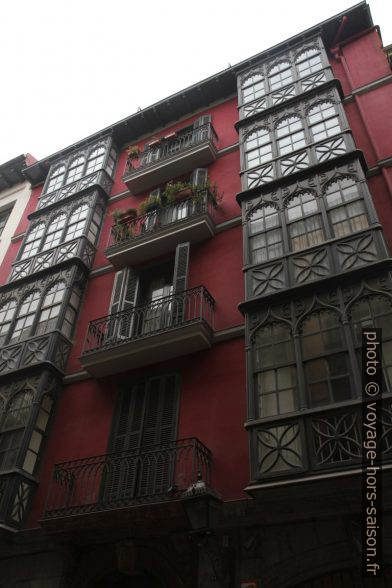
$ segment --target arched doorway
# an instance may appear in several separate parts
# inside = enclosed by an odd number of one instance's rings
[[[94,585],[94,588],[168,588],[158,580],[147,573],[140,574],[131,576],[118,571],[106,575]]]

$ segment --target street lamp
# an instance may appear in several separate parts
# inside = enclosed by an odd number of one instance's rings
[[[197,477],[197,481],[189,486],[183,495],[183,504],[191,529],[190,533],[198,535],[201,538],[211,534],[217,529],[220,519],[222,507],[222,500],[212,489],[207,487],[199,472]]]

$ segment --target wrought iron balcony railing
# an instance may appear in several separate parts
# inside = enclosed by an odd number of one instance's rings
[[[122,508],[139,503],[178,499],[184,491],[197,481],[199,472],[208,487],[210,486],[211,468],[211,451],[195,438],[188,438],[161,445],[156,445],[127,452],[113,453],[62,463],[55,465],[47,499],[44,519],[61,518],[79,514],[97,512]]]
[[[151,147],[140,153],[139,157],[128,160],[124,173],[124,177],[129,176],[139,171],[143,168],[147,168],[159,162],[190,150],[196,146],[206,142],[211,142],[215,145],[218,138],[216,133],[211,123],[207,123],[197,128],[181,134],[167,140],[161,140],[158,145]]]
[[[195,288],[174,294],[149,302],[145,304],[103,317],[90,322],[83,351],[83,355],[102,350],[113,348],[125,343],[142,339],[194,323],[206,323],[212,330],[215,301],[203,285]]]
[[[153,235],[175,225],[183,223],[207,213],[212,216],[215,202],[213,196],[209,190],[206,188],[199,191],[191,197],[169,204],[158,209],[138,217],[113,225],[110,235],[107,250],[110,254],[111,249],[143,239]]]

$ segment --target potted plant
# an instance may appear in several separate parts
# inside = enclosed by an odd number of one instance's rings
[[[131,160],[137,159],[138,158],[140,154],[140,150],[138,146],[131,146],[127,148],[128,159]]]
[[[113,211],[112,216],[115,222],[115,224],[124,223],[137,217],[137,209],[133,208],[127,208],[129,209],[121,210],[116,209],[118,210]]]
[[[165,189],[163,193],[168,203],[173,202],[177,200],[182,199],[189,197],[193,195],[193,189],[192,185],[186,182],[175,182],[171,181],[166,184]]]
[[[161,199],[158,195],[155,195],[151,196],[142,202],[141,203],[138,210],[139,211],[139,215],[143,215],[152,212],[161,208],[162,202],[161,204]]]
[[[217,208],[221,203],[222,202],[224,193],[219,191],[217,183],[215,181],[212,185],[208,177],[205,188],[206,187],[209,193],[212,203],[215,208]]]

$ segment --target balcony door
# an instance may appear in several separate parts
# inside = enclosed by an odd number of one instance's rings
[[[103,480],[102,500],[106,503],[119,503],[150,496],[165,495],[171,489],[176,457],[175,445],[179,398],[178,376],[173,374],[163,376],[153,377],[135,384],[131,389],[124,389],[120,395],[112,432],[110,445]]]
[[[128,340],[134,337],[138,338],[179,324],[184,320],[185,306],[185,295],[180,295],[187,287],[190,243],[182,243],[177,246],[174,260],[163,263],[139,272],[132,268],[126,268],[116,273],[113,289],[106,338],[112,340]]]
[[[141,291],[142,295],[141,304],[147,304],[141,325],[142,331],[145,334],[164,329],[171,324],[172,301],[170,296],[173,292],[173,269],[172,264],[168,264],[165,268],[159,268],[159,271],[151,272],[141,276]]]

